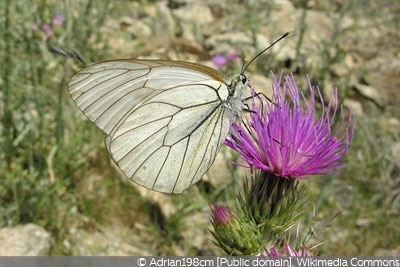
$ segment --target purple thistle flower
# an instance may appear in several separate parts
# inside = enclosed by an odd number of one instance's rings
[[[339,172],[337,168],[344,164],[339,162],[346,154],[353,134],[353,124],[351,114],[346,125],[342,106],[340,109],[341,116],[339,120],[339,125],[333,130],[334,125],[339,108],[338,103],[337,88],[332,91],[328,105],[325,110],[325,104],[319,89],[312,86],[307,76],[311,98],[311,103],[307,101],[303,94],[299,95],[298,88],[293,75],[287,75],[282,83],[282,75],[278,80],[274,75],[273,88],[273,93],[271,101],[264,100],[253,93],[252,112],[243,125],[233,124],[233,130],[224,143],[240,153],[242,159],[252,167],[268,172],[280,177],[304,179],[306,175],[329,174]],[[319,97],[323,108],[322,115],[317,119],[315,113],[316,109],[315,94]],[[288,95],[292,103],[285,101]],[[301,107],[302,100],[305,107]]]
[[[227,60],[230,62],[235,62],[240,61],[240,59],[236,50],[234,50],[230,52],[226,55]]]
[[[221,68],[227,65],[232,62],[236,62],[240,60],[239,59],[237,52],[234,50],[226,54],[218,54],[212,57],[211,60],[213,63],[217,68]]]
[[[44,38],[51,38],[53,35],[52,26],[48,24],[43,24],[42,27],[42,32],[44,36]]]
[[[52,24],[53,26],[60,25],[63,23],[64,19],[64,17],[60,14],[56,14],[53,19]]]
[[[228,59],[225,55],[221,54],[218,54],[214,56],[210,59],[217,68],[221,68],[225,66],[227,63],[228,65]]]

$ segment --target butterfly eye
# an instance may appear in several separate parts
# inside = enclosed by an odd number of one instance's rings
[[[239,78],[243,85],[245,85],[247,82],[247,78],[244,74],[240,74]]]

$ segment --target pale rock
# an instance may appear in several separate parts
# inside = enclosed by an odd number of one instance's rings
[[[382,256],[398,258],[400,247],[399,249],[398,245],[396,250],[396,246],[392,247],[394,248],[388,248],[390,249],[384,248],[376,248],[374,251],[375,256],[377,256],[382,257]]]
[[[173,10],[172,12],[176,19],[177,19],[182,32],[181,37],[182,39],[196,40],[198,41],[202,39],[204,32],[214,20],[211,11],[209,7],[199,2],[190,2],[180,8]]]
[[[18,225],[13,227],[9,227],[0,229],[0,256],[45,256],[49,253],[53,240],[49,232],[48,232],[42,227],[32,223],[22,225]]]
[[[141,20],[126,16],[126,17],[122,18],[120,22],[122,28],[126,28],[126,31],[135,39],[145,39],[151,36],[152,35],[152,31],[149,25],[142,20]]]
[[[148,245],[140,241],[140,235],[134,233],[140,230],[136,229],[132,229],[120,223],[116,222],[114,224],[102,227],[94,231],[87,231],[83,229],[77,229],[72,236],[73,237],[71,241],[64,241],[63,243],[67,248],[72,246],[71,252],[75,256],[131,256],[135,255],[146,256],[154,255],[154,252],[150,251],[149,243]]]
[[[393,162],[398,162],[396,163],[400,164],[400,142],[396,142],[391,145],[391,151],[393,158]]]
[[[351,109],[353,117],[354,116],[362,116],[363,114],[363,109],[361,103],[358,101],[350,99],[345,99],[344,102],[344,106],[350,109]]]
[[[394,128],[398,130],[400,125],[400,120],[398,118],[392,117],[390,118],[389,119],[389,125]]]
[[[161,1],[161,2],[156,3],[156,9],[157,15],[153,18],[154,32],[156,35],[157,33],[157,39],[165,40],[167,41],[175,36],[176,26],[176,24],[172,12],[171,14],[171,10],[167,7],[167,3],[165,1]]]
[[[146,199],[149,201],[157,204],[165,217],[169,217],[177,211],[177,206],[173,203],[173,199],[171,194],[166,194],[151,190],[136,184],[132,182],[131,184],[132,184],[139,193],[140,194],[142,198]]]
[[[366,98],[371,100],[381,106],[383,106],[383,95],[380,93],[374,88],[370,86],[364,84],[356,83],[355,86],[355,88],[360,94]]]
[[[236,50],[239,52],[244,54],[246,60],[250,59],[260,51],[255,50],[253,41],[250,35],[244,32],[227,32],[222,34],[213,35],[205,41],[205,47],[212,51],[211,54],[226,53]],[[269,45],[270,41],[265,35],[261,34],[256,35],[257,40],[257,44],[261,47],[265,47]]]
[[[274,8],[279,11],[286,11],[284,12],[288,13],[292,12],[296,10],[294,5],[292,1],[286,0],[278,0],[274,1]]]
[[[294,46],[292,45],[293,43],[284,43],[285,42],[287,41],[285,40],[280,41],[283,43],[285,44],[281,44],[275,45],[278,47],[274,47],[273,53],[277,61],[282,62],[284,62],[288,60],[296,60],[296,51]]]
[[[356,221],[356,226],[361,228],[364,227],[368,227],[373,223],[371,219],[367,218],[358,218]]]

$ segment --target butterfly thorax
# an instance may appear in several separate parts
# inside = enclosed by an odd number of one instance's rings
[[[232,113],[235,121],[240,118],[243,110],[244,109],[243,94],[244,87],[247,85],[248,81],[247,77],[243,74],[241,74],[237,76],[233,76],[228,84],[228,87],[229,95],[224,104]]]

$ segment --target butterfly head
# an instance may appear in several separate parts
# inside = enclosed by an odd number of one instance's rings
[[[232,77],[230,82],[228,84],[229,98],[232,99],[234,98],[241,99],[243,98],[243,91],[246,86],[248,83],[248,79],[244,74],[240,74],[240,75]]]

